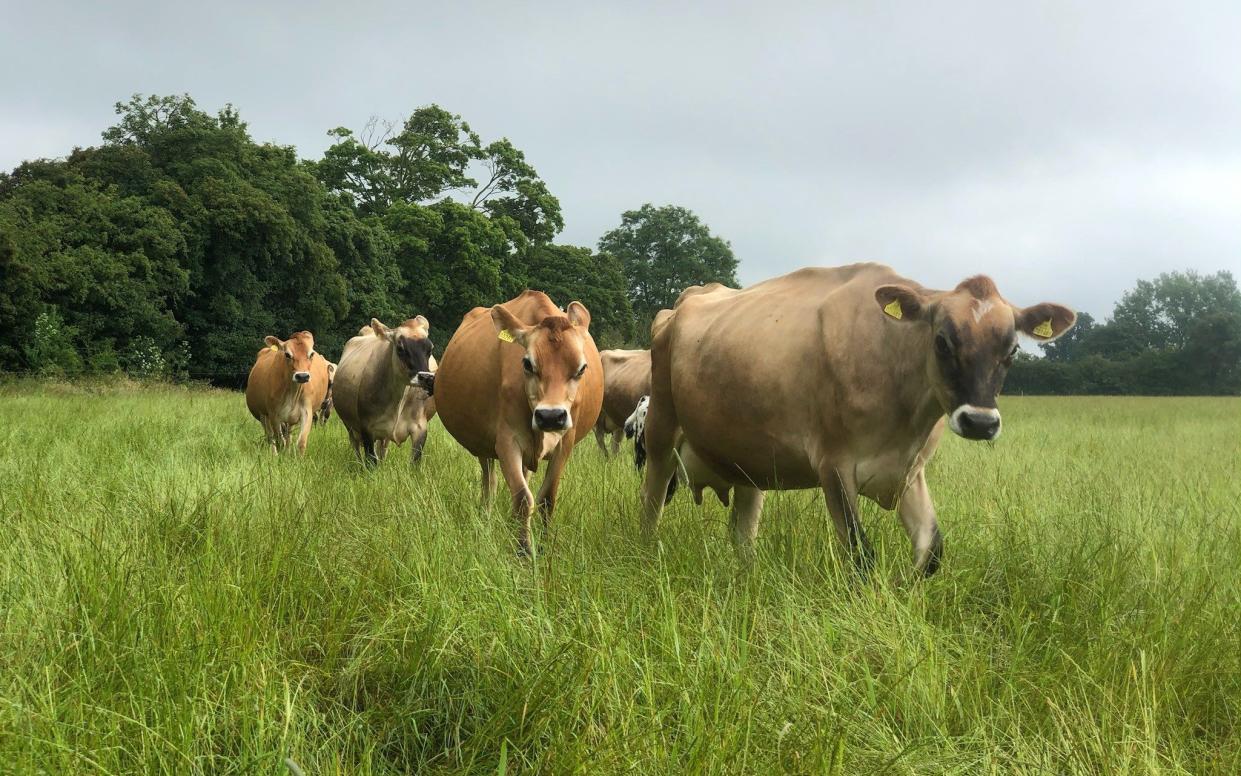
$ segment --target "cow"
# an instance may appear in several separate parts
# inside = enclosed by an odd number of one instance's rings
[[[246,400],[249,411],[263,426],[266,438],[274,454],[288,446],[291,427],[301,426],[296,449],[304,455],[315,411],[321,406],[328,392],[328,374],[327,361],[314,351],[314,337],[309,331],[299,331],[283,341],[270,335],[265,338],[266,347],[259,351],[246,383]]]
[[[366,465],[375,465],[385,457],[389,442],[403,443],[407,439],[413,439],[412,462],[420,461],[427,434],[427,426],[434,411],[426,391],[416,385],[420,375],[431,372],[435,367],[427,319],[420,314],[391,329],[375,318],[346,343],[337,369],[333,387],[333,404],[336,412],[346,427],[356,456]]]
[[[634,464],[639,470],[643,468],[646,458],[644,435],[647,412],[649,404],[650,395],[644,395],[639,400],[634,410],[626,420],[623,427],[624,435],[629,438],[634,440]]]
[[[433,383],[440,420],[451,435],[481,462],[483,504],[489,503],[494,493],[493,463],[497,460],[512,495],[511,514],[517,525],[517,548],[522,555],[532,554],[530,534],[531,511],[536,502],[545,527],[554,511],[560,480],[575,444],[591,432],[597,420],[603,397],[603,376],[599,353],[589,331],[590,315],[586,307],[575,300],[562,313],[543,292],[527,291],[516,298],[490,308],[478,307],[468,313],[448,344]],[[536,501],[530,491],[526,478],[545,458],[549,463]]]
[[[329,361],[326,361],[328,380],[328,389],[324,399],[315,413],[314,424],[326,424],[330,418],[332,412],[333,402],[333,398],[332,391],[335,373],[337,365]]]
[[[997,396],[1018,348],[1018,332],[1042,342],[1054,340],[1075,324],[1075,312],[1053,303],[1017,308],[1002,297],[991,278],[972,276],[949,291],[930,290],[877,263],[833,268],[807,268],[739,290],[713,284],[685,289],[672,311],[657,317],[652,330],[652,390],[645,431],[648,458],[642,493],[642,529],[653,536],[678,457],[691,486],[733,490],[730,524],[733,541],[746,555],[751,555],[765,490],[821,488],[837,534],[863,571],[874,557],[858,519],[858,495],[898,512],[913,546],[914,569],[929,577],[940,565],[942,542],[924,471],[946,427],[967,440],[995,440],[1002,430]]]
[[[640,398],[650,393],[650,350],[605,350],[600,353],[603,368],[604,392],[602,408],[595,426],[595,435],[599,448],[606,455],[608,451],[605,438],[611,436],[611,455],[619,454],[621,436],[626,420],[633,412]]]

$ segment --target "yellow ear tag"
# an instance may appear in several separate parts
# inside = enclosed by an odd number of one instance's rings
[[[510,343],[514,341],[514,337],[507,329],[499,330],[498,339],[505,342],[510,342]]]
[[[1050,338],[1053,334],[1052,324],[1052,320],[1048,318],[1048,320],[1040,324],[1033,329],[1033,333],[1038,336],[1046,338]]]
[[[896,319],[902,319],[903,312],[898,299],[894,299],[883,308],[883,309],[886,314]]]
[[[278,350],[278,347],[274,345],[269,345],[269,349],[274,352]]]

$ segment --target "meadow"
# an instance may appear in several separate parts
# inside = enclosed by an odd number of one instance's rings
[[[821,774],[1232,774],[1241,772],[1241,399],[1004,398],[1004,436],[992,445],[947,438],[928,473],[947,547],[941,572],[927,581],[909,579],[909,544],[895,515],[864,501],[863,521],[880,556],[874,574],[862,581],[843,560],[817,492],[770,494],[753,564],[739,564],[725,536],[726,511],[712,500],[697,508],[683,491],[665,514],[657,546],[644,546],[637,529],[637,474],[628,455],[606,460],[589,439],[570,461],[550,537],[536,563],[517,559],[503,496],[490,512],[479,507],[476,465],[435,422],[423,465],[411,467],[406,446],[372,472],[355,463],[338,419],[312,432],[307,458],[269,455],[239,393],[184,386],[0,384],[0,771],[7,774],[792,773]]]

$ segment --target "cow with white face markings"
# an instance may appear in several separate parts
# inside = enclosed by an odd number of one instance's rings
[[[1046,343],[1073,326],[1076,314],[1061,305],[1046,303],[1024,308],[1009,304],[987,276],[970,277],[948,292],[927,289],[879,264],[861,264],[843,267],[804,269],[739,291],[716,284],[686,289],[672,311],[661,311],[652,327],[652,390],[645,427],[647,462],[642,494],[644,532],[654,533],[673,473],[680,467],[697,493],[702,486],[733,489],[730,523],[737,547],[747,550],[755,538],[765,489],[821,488],[838,535],[862,566],[868,566],[872,554],[858,519],[857,498],[864,495],[886,509],[897,509],[913,545],[915,568],[929,576],[939,566],[942,543],[924,472],[946,426],[966,440],[996,440],[1002,428],[997,398],[1017,347],[1019,332]]]
[[[635,466],[639,469],[643,468],[646,458],[644,434],[647,411],[649,404],[649,395],[644,395],[639,400],[634,410],[624,422],[623,429],[626,438],[634,440],[635,450]]]

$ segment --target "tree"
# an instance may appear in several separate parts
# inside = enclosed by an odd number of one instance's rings
[[[417,108],[401,125],[370,120],[359,137],[343,126],[328,133],[337,140],[311,168],[320,181],[352,202],[360,215],[382,215],[396,203],[428,205],[459,193],[468,206],[492,218],[507,236],[511,251],[523,250],[526,245],[548,242],[564,228],[559,204],[522,153],[506,137],[483,146],[480,138],[461,117],[433,104]],[[482,185],[474,176],[475,169],[482,174]]]
[[[591,333],[601,347],[616,347],[631,341],[634,333],[633,314],[628,300],[625,277],[619,260],[607,254],[593,254],[589,248],[563,245],[543,245],[532,249],[527,257],[528,287],[545,292],[560,306],[575,300],[582,302],[592,314]]]
[[[738,262],[727,242],[711,234],[707,227],[688,209],[675,206],[657,207],[647,203],[638,210],[623,212],[621,226],[603,235],[598,244],[599,251],[616,257],[620,260],[627,280],[630,300],[639,325],[645,327],[660,309],[672,306],[682,290],[688,286],[713,282],[737,286],[735,273]]]

